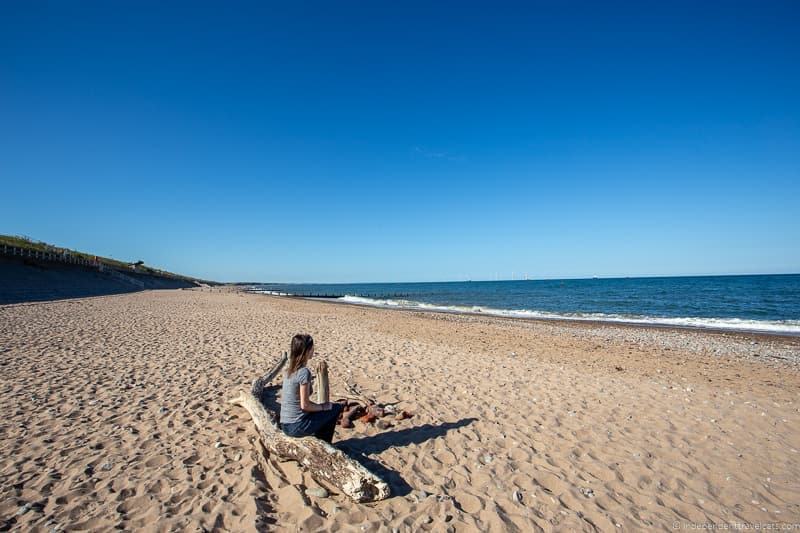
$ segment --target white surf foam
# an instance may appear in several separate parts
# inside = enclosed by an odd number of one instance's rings
[[[431,304],[409,300],[376,299],[345,295],[337,300],[348,303],[378,307],[400,308],[457,313],[480,314],[505,317],[562,320],[595,321],[683,327],[720,329],[729,330],[800,335],[800,320],[786,320],[774,321],[728,318],[686,317],[660,317],[595,313],[556,313],[531,310],[509,310],[478,306],[452,306]]]

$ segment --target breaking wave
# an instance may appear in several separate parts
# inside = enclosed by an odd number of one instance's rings
[[[598,313],[558,313],[524,309],[518,310],[500,309],[481,306],[469,306],[439,305],[403,299],[377,299],[346,295],[336,300],[347,303],[377,307],[394,308],[468,314],[476,314],[505,317],[555,320],[615,322],[619,323],[700,328],[800,335],[800,320],[779,320],[773,321],[732,318],[686,317],[662,317]]]

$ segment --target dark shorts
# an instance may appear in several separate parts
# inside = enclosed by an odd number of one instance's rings
[[[304,413],[302,418],[296,422],[288,423],[282,423],[281,427],[285,434],[293,437],[316,436],[330,442],[338,418],[344,406],[338,403],[333,403],[331,411],[321,411],[310,413]]]

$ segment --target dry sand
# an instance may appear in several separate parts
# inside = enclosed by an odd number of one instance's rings
[[[166,291],[0,307],[0,529],[48,530],[211,530],[296,529],[484,531],[587,530],[689,529],[695,523],[766,524],[800,523],[800,380],[798,339],[529,321],[372,309],[206,289]],[[358,424],[353,430],[337,430],[336,442],[352,453],[363,453],[371,466],[391,483],[396,496],[377,504],[358,505],[334,493],[329,498],[305,497],[303,489],[317,485],[296,463],[264,460],[248,413],[225,402],[242,386],[270,367],[296,331],[313,334],[319,354],[329,360],[334,397],[346,377],[380,401],[397,401],[416,416],[384,431]]]

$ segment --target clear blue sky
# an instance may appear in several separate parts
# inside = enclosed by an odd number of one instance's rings
[[[420,2],[238,3],[4,1],[0,5],[0,230],[123,259],[138,260],[179,272],[221,280],[306,281],[408,281],[506,278],[526,272],[533,277],[799,272],[800,261],[800,2]]]

